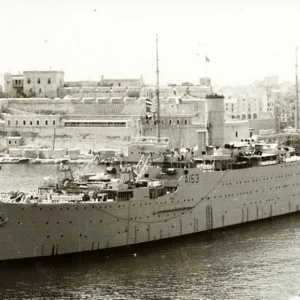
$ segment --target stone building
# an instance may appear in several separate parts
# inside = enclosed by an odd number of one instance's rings
[[[24,88],[23,90],[25,95],[30,96],[34,96],[50,98],[57,97],[59,89],[64,85],[64,71],[24,71]]]
[[[103,77],[105,76],[101,76],[100,86],[104,86],[123,87],[142,87],[144,84],[142,75],[140,78],[115,79],[107,79]]]
[[[9,73],[4,74],[3,83],[3,92],[9,96],[7,97],[44,97],[53,98],[59,96],[59,90],[64,84],[64,71],[24,71],[23,74],[14,75]]]

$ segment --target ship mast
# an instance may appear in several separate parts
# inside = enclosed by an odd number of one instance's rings
[[[156,88],[157,108],[157,122],[156,120],[157,128],[157,139],[159,143],[160,141],[160,108],[159,91],[159,68],[158,61],[159,63],[158,50],[158,34],[156,34],[156,73],[157,77]]]
[[[295,80],[296,96],[296,100],[295,107],[296,111],[295,122],[295,126],[296,134],[298,134],[298,129],[299,123],[298,125],[299,111],[299,107],[298,90],[298,82],[297,65],[297,46],[295,49],[295,61],[296,59],[295,68]]]

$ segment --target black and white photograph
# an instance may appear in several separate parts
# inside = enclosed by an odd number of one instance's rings
[[[290,300],[300,300],[300,135],[298,62],[300,58],[300,0],[145,0],[1,0],[0,7],[1,44],[0,49],[0,299],[7,300]]]

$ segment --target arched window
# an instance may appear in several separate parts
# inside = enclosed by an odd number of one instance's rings
[[[248,114],[248,119],[251,119],[251,114]]]
[[[255,112],[253,115],[253,119],[257,119],[257,114]]]
[[[240,115],[237,115],[236,117],[239,121],[240,119]]]
[[[230,117],[233,119],[235,119],[235,116],[233,115]]]

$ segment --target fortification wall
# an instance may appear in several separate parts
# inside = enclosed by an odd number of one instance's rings
[[[269,129],[276,130],[276,122],[275,118],[271,119],[266,119],[248,120],[249,124],[249,127],[253,129],[253,133],[255,134],[259,134],[259,131],[262,130],[267,130]]]
[[[170,139],[170,146],[173,147],[181,147],[192,148],[197,145],[198,145],[198,139],[199,141],[197,130],[202,129],[204,129],[204,126],[199,124],[200,125],[185,125],[167,126],[161,127],[160,131],[160,135],[163,137],[169,137]],[[154,125],[153,127],[149,127],[142,130],[140,134],[147,136],[155,136],[156,134],[156,129]]]
[[[127,101],[121,101],[118,103],[113,103],[109,101],[106,103],[102,103],[95,99],[56,99],[52,100],[46,99],[23,99],[9,99],[7,103],[4,102],[5,107],[9,107],[9,108],[32,113],[43,114],[60,114],[64,115],[68,114],[93,115],[104,115],[111,114],[109,115],[117,114],[115,115],[123,114],[127,115],[136,114],[140,114],[145,112],[145,104],[138,101],[133,101],[131,98]]]

